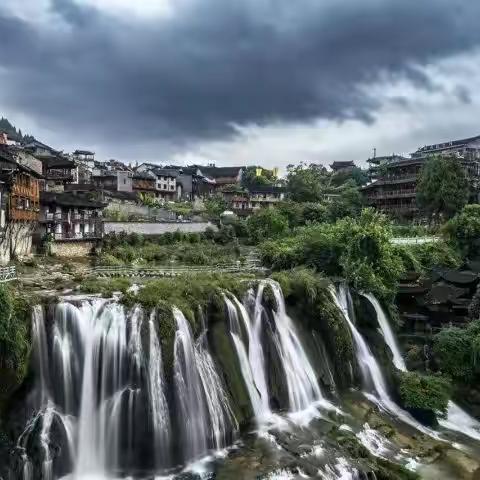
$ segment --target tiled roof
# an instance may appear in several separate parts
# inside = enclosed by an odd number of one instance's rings
[[[45,157],[41,159],[41,160],[44,165],[46,169],[56,168],[60,168],[71,169],[75,168],[75,163],[67,158],[59,156],[51,156],[49,157]]]
[[[419,153],[429,151],[439,151],[453,148],[462,146],[475,141],[480,140],[480,135],[477,136],[456,140],[435,144],[425,146],[418,149],[415,153]]]
[[[91,200],[86,196],[69,192],[62,193],[48,192],[40,192],[40,203],[45,205],[50,204],[69,207],[101,208],[105,206],[103,203]]]
[[[205,175],[213,178],[228,177],[237,177],[240,171],[245,169],[247,167],[210,167],[198,166],[201,172]]]

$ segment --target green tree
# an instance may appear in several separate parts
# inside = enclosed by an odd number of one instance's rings
[[[447,222],[443,228],[443,232],[451,242],[457,243],[465,256],[477,256],[480,252],[480,205],[476,204],[466,205],[460,212]]]
[[[288,229],[288,219],[275,208],[263,208],[247,219],[247,230],[249,238],[252,243],[258,243],[267,239],[278,237],[287,233]]]
[[[464,169],[458,160],[453,157],[444,157],[436,156],[428,159],[422,168],[418,179],[417,190],[417,203],[425,212],[439,216],[441,214],[449,218],[464,207],[469,198],[469,183]]]
[[[350,170],[346,170],[337,172],[332,175],[332,184],[336,186],[340,186],[349,181],[353,181],[355,185],[360,186],[365,185],[369,179],[367,171],[362,169],[358,167],[354,167],[354,168]]]
[[[205,200],[205,207],[207,212],[210,217],[214,218],[218,218],[224,211],[228,209],[228,204],[222,195],[217,194]]]
[[[297,202],[318,202],[323,200],[325,192],[330,183],[330,176],[325,167],[316,164],[306,165],[303,163],[296,166],[291,165],[287,167],[288,172],[286,181],[288,194],[290,199]]]
[[[242,187],[248,190],[255,187],[267,185],[273,185],[276,183],[277,179],[274,174],[273,170],[268,170],[261,167],[251,166],[246,168],[242,175],[241,183]],[[261,168],[261,175],[257,175],[257,169]]]
[[[341,218],[351,216],[349,217],[354,217],[360,214],[363,204],[363,198],[356,183],[351,178],[339,188],[336,190],[337,196],[332,198],[332,199],[328,206],[328,209],[330,220],[334,221]]]
[[[473,379],[474,375],[480,371],[480,362],[478,362],[478,345],[480,345],[480,321],[477,320],[469,324],[467,328],[452,327],[441,330],[434,338],[433,351],[437,362],[441,371],[456,380],[462,382],[469,382]]]

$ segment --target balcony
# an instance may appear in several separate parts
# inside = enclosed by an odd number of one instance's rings
[[[14,207],[10,209],[10,218],[15,221],[38,221],[39,215],[38,209],[34,209],[14,208]]]
[[[416,196],[416,191],[412,189],[407,190],[398,190],[392,191],[378,192],[368,195],[368,200],[377,200],[393,198],[412,198]]]
[[[63,219],[62,213],[60,212],[43,212],[40,218],[40,222],[61,222]]]
[[[55,240],[60,241],[88,240],[99,239],[103,237],[102,233],[98,231],[92,232],[65,232],[57,233],[59,232],[54,233]]]

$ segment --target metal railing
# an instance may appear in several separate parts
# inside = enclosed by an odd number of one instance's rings
[[[17,279],[16,267],[14,266],[11,266],[7,267],[0,267],[0,283],[3,283],[15,280]]]
[[[172,277],[181,275],[205,273],[233,273],[244,272],[242,273],[266,272],[265,268],[254,265],[226,265],[222,266],[173,266],[149,267],[109,266],[99,266],[95,267],[90,270],[91,274],[103,277]]]

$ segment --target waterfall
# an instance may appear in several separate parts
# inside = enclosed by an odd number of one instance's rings
[[[88,474],[105,474],[107,467],[107,440],[109,450],[115,457],[119,439],[116,435],[112,438],[107,438],[108,431],[116,433],[113,423],[120,419],[120,410],[118,403],[125,386],[122,377],[125,356],[127,355],[126,327],[126,321],[123,308],[115,303],[111,303],[103,309],[99,303],[84,303],[78,319],[83,339],[84,355],[84,363],[81,398],[81,408],[79,418],[79,434],[76,471],[77,476]],[[111,402],[112,394],[117,402]]]
[[[32,331],[33,357],[35,361],[35,365],[38,369],[39,396],[38,403],[40,406],[46,402],[49,396],[48,389],[48,354],[44,314],[42,307],[38,305],[33,307],[32,318]]]
[[[393,331],[385,314],[379,302],[373,295],[369,294],[363,294],[364,297],[367,298],[374,308],[376,313],[378,322],[383,336],[388,347],[389,347],[393,357],[393,362],[396,368],[402,371],[407,371],[404,359],[397,344]]]
[[[263,352],[259,343],[256,343],[256,338],[253,331],[248,314],[244,306],[234,296],[232,302],[228,296],[224,294],[224,299],[227,309],[230,325],[230,332],[235,348],[239,362],[242,375],[244,379],[255,416],[257,422],[262,423],[270,419],[272,415],[269,405],[268,393],[266,384]],[[242,337],[242,330],[239,318],[238,311],[240,311],[240,317],[248,338],[248,352]]]
[[[195,350],[195,357],[198,370],[206,400],[206,404],[211,426],[211,439],[214,449],[221,449],[228,445],[228,436],[232,428],[235,432],[238,428],[238,424],[230,407],[228,398],[216,369],[214,362],[209,351],[206,341],[206,331],[204,331],[197,342]]]
[[[350,318],[348,297],[349,293],[347,288],[343,283],[339,287],[338,292],[333,289],[332,293],[334,300],[342,312],[351,332],[356,350],[357,361],[360,367],[365,385],[373,385],[374,395],[368,394],[367,396],[384,410],[409,425],[424,433],[438,439],[438,434],[432,430],[425,427],[415,420],[409,413],[405,411],[392,400],[388,392],[387,386],[380,367],[363,337],[358,330]]]
[[[168,403],[170,383],[166,381],[156,311],[147,315],[139,305],[129,310],[115,300],[70,298],[60,301],[52,310],[53,316],[47,327],[41,307],[34,307],[32,317],[33,352],[32,365],[37,374],[35,388],[31,396],[34,411],[24,431],[17,441],[17,448],[22,464],[24,480],[32,480],[38,470],[44,480],[53,480],[58,470],[73,469],[73,478],[93,478],[122,477],[143,472],[162,475],[175,465],[197,459],[212,450],[221,450],[233,442],[238,425],[207,343],[207,322],[202,318],[203,331],[196,342],[189,324],[179,309],[172,309],[176,327],[173,345],[173,372],[172,383],[178,409],[171,409]],[[178,434],[172,426],[178,426]],[[55,439],[50,438],[55,431]]]
[[[287,314],[283,294],[278,283],[268,280],[268,284],[274,293],[277,309],[273,311],[276,329],[275,334],[275,342],[283,364],[287,382],[289,396],[290,412],[298,412],[306,409],[316,402],[322,400],[322,394],[315,373],[304,349],[291,319]]]
[[[266,367],[262,343],[262,317],[265,309],[262,304],[264,290],[267,285],[271,288],[275,298],[277,307],[272,313],[274,322],[273,335],[273,341],[281,362],[288,390],[289,410],[292,419],[302,422],[309,420],[301,414],[321,402],[325,406],[331,407],[323,398],[314,370],[302,345],[292,320],[287,314],[283,295],[279,284],[271,280],[265,280],[259,283],[256,295],[249,291],[248,300],[253,306],[253,311],[251,317],[244,305],[240,303],[236,297],[230,294],[224,296],[230,323],[230,332],[238,358],[241,370],[258,424],[261,424],[279,418],[274,416],[270,409]],[[242,338],[244,330],[246,337],[246,341]]]
[[[446,429],[457,431],[466,435],[475,440],[480,440],[480,422],[473,418],[466,412],[453,402],[449,400],[447,414],[447,419],[439,418],[439,424]],[[378,300],[372,294],[363,294],[370,302],[375,309],[380,328],[386,343],[392,353],[393,358],[393,362],[396,368],[406,373],[407,369],[404,360],[397,343],[392,329],[388,320]]]
[[[480,441],[480,422],[475,419],[453,402],[449,401],[446,419],[440,418],[438,423],[443,427],[449,430],[453,430],[461,433],[475,440]]]
[[[170,438],[171,430],[168,406],[165,394],[166,389],[165,383],[161,348],[154,322],[155,314],[153,311],[149,320],[149,390],[152,413],[152,419],[154,434],[155,451],[159,456],[159,461],[157,465],[168,464],[170,453],[169,455]]]
[[[218,449],[223,448],[227,445],[227,437],[231,429],[236,430],[237,426],[229,405],[228,399],[221,382],[206,344],[204,333],[200,336],[199,341],[195,344],[189,323],[181,311],[174,307],[173,312],[177,328],[175,335],[174,350],[174,379],[176,396],[181,412],[180,421],[185,459],[197,459],[208,452],[210,448]]]
[[[186,458],[197,458],[207,452],[207,432],[208,428],[204,401],[200,379],[196,366],[193,336],[187,320],[179,309],[174,308],[173,312],[177,327],[174,345],[174,379],[177,398],[181,413],[181,426]]]

